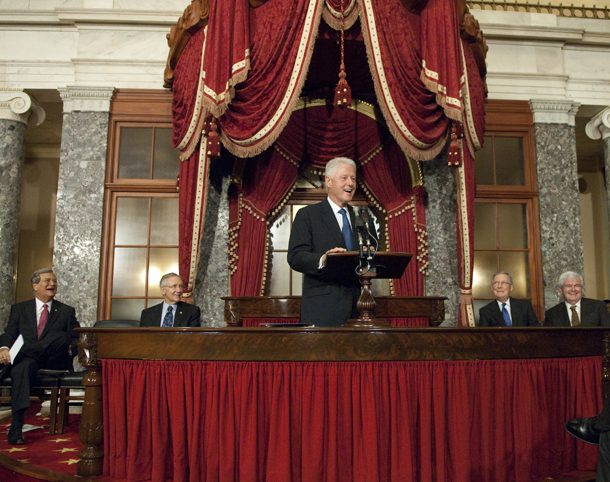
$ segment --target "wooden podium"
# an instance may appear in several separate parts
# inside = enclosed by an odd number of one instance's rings
[[[349,320],[342,326],[349,327],[385,327],[392,325],[385,319],[376,319],[375,314],[376,303],[370,288],[372,278],[389,279],[396,279],[401,277],[412,257],[412,253],[390,252],[377,252],[371,260],[361,259],[358,252],[350,251],[341,253],[331,253],[327,255],[326,270],[332,272],[334,278],[349,278],[355,270],[362,286],[360,298],[356,304],[360,314],[359,318]]]

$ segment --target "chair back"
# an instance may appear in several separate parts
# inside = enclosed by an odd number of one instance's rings
[[[133,320],[99,320],[94,324],[94,328],[134,328],[140,327],[139,321]]]

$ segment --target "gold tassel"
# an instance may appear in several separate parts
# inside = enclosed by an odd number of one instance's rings
[[[334,104],[339,107],[344,107],[351,104],[352,99],[351,94],[351,89],[347,82],[346,77],[344,58],[344,9],[343,0],[341,0],[341,62],[340,67],[339,80],[335,90]]]

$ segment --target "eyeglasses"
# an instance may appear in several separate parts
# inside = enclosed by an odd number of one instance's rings
[[[493,283],[492,281],[492,286],[496,286],[496,287],[500,286],[505,287],[510,285],[511,283],[504,281],[494,281]]]

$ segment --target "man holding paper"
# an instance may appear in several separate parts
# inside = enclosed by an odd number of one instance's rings
[[[35,382],[38,369],[71,370],[73,357],[77,352],[78,334],[73,330],[80,326],[76,318],[74,309],[54,299],[57,288],[57,279],[51,269],[39,269],[32,275],[31,282],[35,296],[34,299],[12,305],[9,320],[4,333],[0,337],[0,364],[9,365],[0,371],[2,377],[10,374],[12,381],[11,390],[12,420],[8,435],[8,444],[19,445],[25,443],[22,432],[25,411],[30,406],[30,388]],[[10,349],[17,341],[16,349],[22,339],[24,344],[12,360]]]

